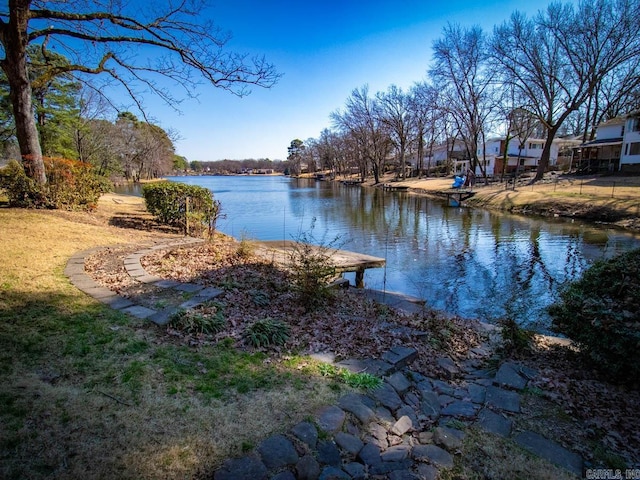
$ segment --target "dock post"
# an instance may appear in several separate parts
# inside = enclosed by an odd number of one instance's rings
[[[365,270],[364,268],[360,268],[356,270],[355,276],[355,280],[356,288],[364,288],[364,274]]]

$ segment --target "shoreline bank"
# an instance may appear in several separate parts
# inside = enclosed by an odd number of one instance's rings
[[[551,173],[539,182],[532,184],[529,177],[523,177],[515,183],[495,182],[485,185],[480,178],[471,189],[473,196],[463,202],[464,206],[494,210],[517,214],[545,217],[557,217],[570,218],[591,223],[602,224],[635,233],[640,232],[640,176],[580,176]],[[406,189],[409,194],[427,196],[442,199],[442,192],[451,191],[452,178],[446,177],[411,178],[402,180],[395,180],[394,176],[390,175],[380,179],[379,184],[374,184],[372,180],[362,183],[361,187],[372,188],[382,188],[385,184]]]

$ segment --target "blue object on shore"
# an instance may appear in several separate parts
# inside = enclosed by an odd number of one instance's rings
[[[454,181],[452,185],[452,188],[461,188],[463,185],[465,181],[465,177],[464,176],[460,177],[461,176],[455,176],[454,179]]]

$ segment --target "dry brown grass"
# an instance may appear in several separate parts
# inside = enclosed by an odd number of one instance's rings
[[[496,479],[562,480],[576,479],[576,477],[565,470],[527,452],[512,441],[477,429],[468,429],[463,445],[464,455],[456,457],[455,468],[449,471],[444,471],[441,476],[442,480],[468,479],[473,480]]]

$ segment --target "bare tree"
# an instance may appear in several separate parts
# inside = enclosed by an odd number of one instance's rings
[[[578,5],[553,3],[544,11],[539,12],[533,19],[527,19],[521,12],[515,12],[508,21],[496,28],[491,42],[493,57],[500,67],[503,82],[513,84],[527,100],[526,108],[532,112],[546,128],[547,136],[536,174],[535,181],[541,179],[549,163],[552,142],[565,120],[587,100],[605,77],[640,54],[640,3],[632,0],[604,0],[586,1],[582,0]]]
[[[348,132],[356,143],[359,156],[372,170],[376,184],[380,182],[380,177],[383,172],[386,159],[391,149],[391,143],[386,126],[380,120],[375,99],[369,96],[369,89],[366,85],[352,91],[351,96],[347,99],[344,112],[336,111],[331,114],[331,118],[335,127],[344,132]]]
[[[164,78],[184,87],[186,94],[192,94],[199,80],[203,79],[217,87],[228,90],[238,95],[245,95],[250,84],[270,88],[279,78],[273,67],[262,58],[252,58],[226,51],[225,46],[230,36],[204,17],[205,2],[201,0],[160,0],[152,2],[115,2],[108,0],[9,0],[8,5],[0,8],[0,42],[3,56],[0,60],[0,66],[7,76],[18,141],[26,170],[29,176],[42,185],[46,184],[42,153],[32,106],[32,86],[27,63],[27,46],[32,43],[39,44],[45,57],[51,46],[71,60],[68,65],[52,65],[41,74],[43,79],[71,73],[83,78],[98,74],[105,76],[125,89],[142,112],[141,93],[134,85],[140,85],[174,106],[176,98],[158,81]]]
[[[402,91],[403,90],[395,85],[390,85],[386,92],[378,92],[376,96],[378,111],[377,113],[381,122],[386,125],[391,139],[395,147],[398,158],[398,174],[401,178],[405,178],[406,174],[406,157],[409,149],[416,142],[416,119],[413,113],[411,106],[410,96]]]
[[[431,76],[442,93],[445,105],[456,125],[462,139],[465,143],[473,172],[478,165],[486,178],[485,166],[478,159],[477,148],[483,139],[488,120],[495,110],[495,102],[493,96],[493,81],[488,69],[486,39],[480,27],[462,28],[458,25],[449,24],[443,31],[443,37],[434,42],[434,64],[430,71]]]
[[[442,113],[438,105],[438,90],[427,82],[417,82],[412,87],[410,93],[410,107],[415,120],[416,136],[415,145],[416,149],[417,161],[416,165],[418,178],[420,177],[425,169],[424,163],[425,153],[425,147],[428,154],[429,162],[426,168],[426,174],[429,176],[430,164],[433,153],[433,149],[441,133],[442,125],[440,121]]]

